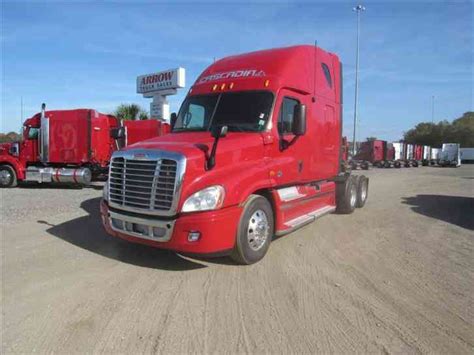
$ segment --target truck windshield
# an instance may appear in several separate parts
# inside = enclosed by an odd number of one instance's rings
[[[264,91],[256,92],[251,92],[222,93],[218,94],[200,95],[188,97],[183,103],[175,124],[173,128],[173,132],[191,131],[208,131],[217,126],[228,126],[228,131],[241,132],[258,132],[264,130],[266,124],[271,110],[274,95],[270,92]]]

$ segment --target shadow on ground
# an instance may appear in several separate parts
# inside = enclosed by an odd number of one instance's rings
[[[187,259],[173,252],[154,248],[147,246],[131,243],[118,238],[109,236],[104,230],[101,223],[99,208],[100,198],[95,198],[84,201],[80,207],[86,211],[88,215],[71,220],[58,225],[53,225],[47,221],[41,220],[36,222],[52,226],[46,231],[50,234],[76,246],[106,257],[137,266],[174,271],[192,270],[207,267],[207,266]]]
[[[412,206],[412,210],[423,215],[441,220],[470,230],[474,230],[474,198],[471,197],[436,195],[418,195],[416,196],[403,198],[403,203]]]

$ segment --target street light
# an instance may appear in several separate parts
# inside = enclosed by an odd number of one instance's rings
[[[358,81],[359,59],[359,48],[360,26],[360,12],[365,11],[365,7],[361,5],[358,5],[352,9],[357,12],[357,30],[356,61],[355,84],[355,90],[354,113],[354,118],[353,141],[353,156],[357,155],[356,154],[356,136],[357,116],[358,94]]]

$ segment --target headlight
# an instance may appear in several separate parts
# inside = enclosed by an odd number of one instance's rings
[[[214,185],[204,189],[197,192],[187,198],[182,208],[182,212],[187,212],[202,211],[218,209],[222,206],[224,199],[225,192],[223,187],[218,185]]]
[[[108,201],[108,181],[106,181],[103,188],[103,192],[102,196],[105,201]]]

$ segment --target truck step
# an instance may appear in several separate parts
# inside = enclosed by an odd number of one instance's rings
[[[312,222],[318,218],[324,215],[335,211],[335,206],[326,205],[320,208],[307,214],[298,217],[286,222],[285,225],[287,229],[277,231],[275,235],[280,236],[290,233],[295,230],[300,228]]]

